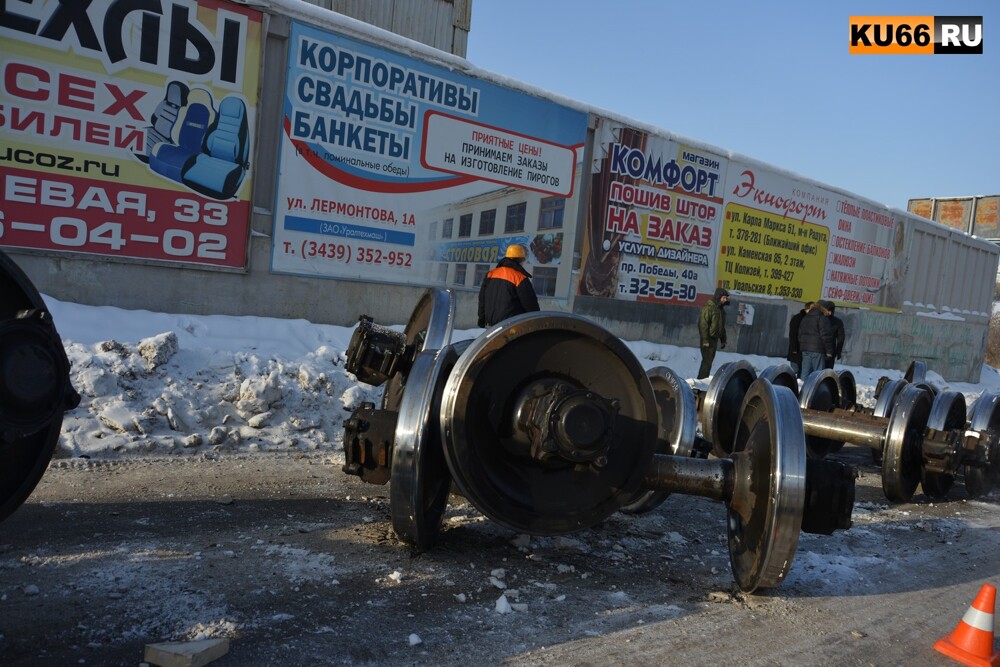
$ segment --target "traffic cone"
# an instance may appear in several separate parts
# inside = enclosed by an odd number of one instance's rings
[[[953,632],[934,643],[934,649],[970,667],[1000,667],[1000,652],[994,652],[994,611],[996,595],[996,587],[991,584],[984,584],[974,601],[956,627]]]

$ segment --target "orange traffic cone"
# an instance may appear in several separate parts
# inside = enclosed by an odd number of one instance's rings
[[[996,596],[996,587],[990,584],[984,584],[976,598],[952,633],[942,638],[933,645],[936,650],[966,665],[973,667],[1000,667],[1000,652],[994,652],[994,620],[993,615]]]

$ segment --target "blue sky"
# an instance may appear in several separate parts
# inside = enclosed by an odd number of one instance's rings
[[[474,0],[467,59],[478,67],[727,150],[731,150],[902,210],[910,198],[1000,194],[1000,4],[994,1],[910,2],[769,2],[641,0]],[[849,18],[853,15],[983,15],[984,55],[849,55]]]

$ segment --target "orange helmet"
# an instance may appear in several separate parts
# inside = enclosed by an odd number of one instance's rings
[[[526,248],[522,245],[518,244],[511,244],[506,250],[505,257],[508,258],[518,260],[524,260],[527,256]]]

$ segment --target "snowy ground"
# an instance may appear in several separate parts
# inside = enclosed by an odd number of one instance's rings
[[[177,315],[78,305],[44,297],[69,356],[73,385],[82,397],[80,406],[66,414],[56,458],[79,457],[110,459],[146,455],[328,450],[342,455],[342,420],[362,401],[378,401],[382,390],[359,382],[344,369],[345,353],[354,328],[312,324],[306,321],[253,317]],[[698,349],[642,341],[625,341],[646,368],[665,365],[686,379],[695,377],[700,360]],[[992,367],[984,367],[980,384],[949,383],[931,370],[927,379],[940,387],[964,393],[968,404],[986,390],[1000,390],[1000,375]],[[902,377],[904,370],[837,366],[851,370],[857,382],[859,403],[871,406],[875,386],[880,376]],[[715,366],[742,358],[750,362],[758,372],[785,359],[718,352]],[[454,341],[475,337],[481,330],[455,331]],[[694,385],[705,389],[708,383],[700,380]]]
[[[745,596],[735,588],[728,558],[726,510],[719,502],[675,494],[654,512],[637,516],[617,513],[592,529],[560,537],[528,537],[488,521],[462,497],[450,497],[440,538],[433,548],[417,554],[393,535],[387,486],[371,486],[343,473],[342,421],[361,400],[379,401],[381,389],[359,384],[344,369],[344,354],[353,329],[265,318],[173,315],[89,307],[46,299],[69,356],[73,385],[83,396],[80,406],[67,414],[55,459],[28,501],[0,525],[0,663],[19,665],[136,665],[146,643],[226,636],[233,642],[221,665],[341,664],[346,665],[625,665],[714,664],[735,659],[746,665],[941,665],[932,642],[952,630],[985,579],[1000,582],[998,492],[973,502],[958,483],[947,501],[933,502],[918,493],[910,504],[890,505],[882,493],[880,473],[863,447],[846,447],[835,456],[861,469],[852,529],[829,536],[801,534],[790,574],[772,594]],[[645,367],[667,365],[684,378],[696,375],[699,351],[642,341],[628,343]],[[964,393],[968,401],[1000,386],[996,371],[986,367],[981,384],[949,384],[931,371],[929,381]],[[901,370],[853,368],[862,402],[868,404],[879,376],[901,377]],[[745,357],[759,370],[783,360],[721,352],[716,364]],[[455,341],[479,333],[473,330],[455,333]]]

